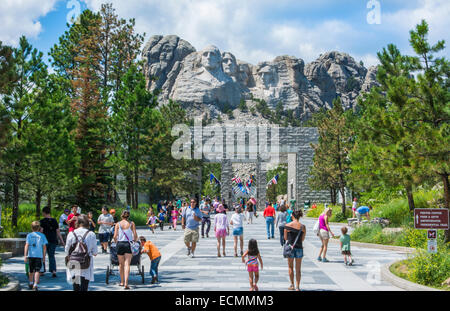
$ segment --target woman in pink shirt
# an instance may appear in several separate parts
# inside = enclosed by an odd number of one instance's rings
[[[218,257],[221,257],[220,252],[220,242],[222,241],[223,250],[223,254],[224,258],[226,256],[225,251],[225,239],[226,237],[229,233],[229,227],[226,212],[222,204],[219,204],[217,210],[218,214],[215,215],[214,220],[215,233],[217,240],[217,245]]]
[[[319,231],[318,235],[321,240],[322,244],[317,260],[320,261],[325,262],[329,262],[326,258],[327,248],[330,236],[330,233],[334,238],[334,235],[330,229],[328,221],[329,217],[331,217],[332,213],[332,209],[326,207],[324,211],[319,217]]]

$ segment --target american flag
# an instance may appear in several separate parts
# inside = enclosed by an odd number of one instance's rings
[[[242,181],[239,177],[235,177],[231,179],[233,180],[231,181],[233,181],[239,184],[240,183],[242,183]]]

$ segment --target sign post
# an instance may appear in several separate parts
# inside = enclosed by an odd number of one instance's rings
[[[427,245],[427,249],[429,253],[437,253],[437,229],[448,230],[449,228],[449,213],[448,209],[427,208],[423,209],[414,209],[414,225],[416,229],[428,229],[427,233],[428,241]]]

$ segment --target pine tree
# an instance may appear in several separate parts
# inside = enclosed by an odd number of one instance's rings
[[[345,189],[347,185],[348,176],[351,172],[350,167],[350,161],[348,155],[353,146],[353,132],[348,123],[339,97],[333,101],[333,108],[325,113],[325,117],[321,118],[318,123],[319,143],[311,145],[315,152],[313,160],[313,166],[311,170],[311,175],[310,184],[313,188],[321,190],[331,189],[338,189],[342,197],[342,213],[345,215],[346,204],[345,199]]]
[[[162,117],[159,111],[155,109],[157,102],[156,96],[146,90],[146,82],[145,77],[136,65],[132,65],[122,80],[121,86],[115,96],[112,107],[113,112],[110,125],[116,152],[112,158],[115,165],[125,177],[127,183],[126,187],[128,195],[129,202],[133,208],[138,208],[138,192],[143,189],[140,188],[139,177],[147,173],[151,162],[157,154],[153,151],[159,146],[158,139],[160,131],[160,124],[163,123]]]
[[[16,228],[18,219],[19,205],[19,190],[24,180],[24,174],[28,169],[25,164],[25,160],[30,151],[24,134],[30,121],[29,116],[30,110],[33,106],[37,98],[41,93],[44,79],[46,75],[46,66],[43,61],[43,54],[31,46],[25,37],[20,37],[19,46],[13,50],[13,74],[17,79],[13,83],[8,85],[8,94],[3,97],[1,104],[0,111],[3,115],[7,113],[10,123],[7,129],[10,135],[8,143],[4,149],[0,150],[1,168],[0,170],[7,182],[12,184],[13,198],[12,221],[12,226]]]

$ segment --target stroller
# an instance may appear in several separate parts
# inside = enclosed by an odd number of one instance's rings
[[[119,266],[119,263],[117,255],[117,250],[116,246],[113,242],[110,246],[110,264],[111,265],[107,266],[106,273],[106,284],[109,284],[109,278],[112,274],[112,270],[114,269],[114,266]],[[133,266],[137,266],[138,272],[134,275],[140,275],[142,279],[142,284],[146,283],[145,282],[144,271],[144,267],[141,263],[141,255],[140,253],[134,256],[133,255],[130,265]]]

